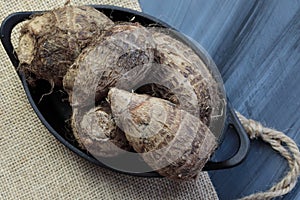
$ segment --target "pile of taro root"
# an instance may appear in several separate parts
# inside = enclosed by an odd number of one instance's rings
[[[217,140],[209,128],[215,103],[218,101],[216,83],[211,74],[199,56],[189,47],[173,35],[171,30],[153,26],[146,27],[136,22],[129,22],[113,21],[101,12],[89,6],[66,6],[35,15],[25,22],[22,28],[17,53],[20,62],[19,71],[24,74],[29,85],[34,88],[42,80],[46,80],[53,87],[59,87],[68,94],[68,100],[72,108],[72,115],[71,119],[72,131],[81,149],[86,150],[96,158],[121,156],[125,152],[136,152],[154,170],[163,176],[178,180],[195,180],[217,146]]]

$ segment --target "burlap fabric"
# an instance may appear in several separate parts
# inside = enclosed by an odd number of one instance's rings
[[[157,178],[155,179],[141,178],[123,175],[96,166],[83,159],[76,155],[64,146],[51,135],[39,120],[29,103],[16,72],[2,46],[0,44],[0,161],[0,199],[150,199],[218,199],[215,191],[207,173],[203,172],[198,182],[182,183],[178,183],[164,179]],[[1,0],[0,11],[0,22],[12,12],[31,10],[44,10],[63,5],[64,1],[55,0],[51,1],[15,1]],[[141,10],[137,0],[133,0],[119,1],[115,0],[91,1],[79,1],[71,0],[72,5],[81,4],[111,4]],[[16,40],[18,36],[14,35],[13,39]]]

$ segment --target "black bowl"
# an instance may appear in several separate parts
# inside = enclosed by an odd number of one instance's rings
[[[141,173],[130,170],[119,169],[108,166],[96,159],[86,151],[81,150],[73,137],[72,132],[67,122],[71,115],[71,108],[69,104],[63,100],[67,98],[66,94],[59,89],[55,90],[51,95],[45,96],[41,102],[39,102],[41,95],[49,91],[49,85],[42,80],[37,88],[33,89],[29,87],[23,74],[19,73],[24,89],[31,105],[41,121],[54,136],[67,147],[74,152],[85,159],[99,166],[130,175],[146,177],[160,177],[160,175],[154,171],[145,172]],[[189,39],[181,33],[177,32],[174,28],[162,21],[146,14],[128,9],[112,6],[92,5],[98,10],[102,12],[114,21],[138,22],[145,26],[154,26],[167,28],[173,31],[176,37],[191,47],[203,60],[208,65],[212,65],[211,60],[200,47],[195,44],[195,42]],[[223,169],[233,167],[241,163],[248,153],[249,147],[249,140],[247,135],[236,115],[227,97],[226,119],[221,124],[222,131],[217,136],[219,139],[219,143],[221,143],[224,136],[228,131],[234,131],[237,135],[239,139],[239,144],[234,155],[227,159],[218,162],[210,161],[205,165],[204,170],[210,170]],[[11,37],[12,29],[19,23],[27,19],[32,15],[39,12],[18,12],[10,15],[4,20],[1,26],[1,41],[11,61],[16,68],[18,67],[19,63],[11,42]],[[130,161],[125,157],[118,156],[118,159],[124,162],[130,163]],[[217,67],[212,67],[212,73],[219,73]],[[146,165],[142,160],[137,165]]]

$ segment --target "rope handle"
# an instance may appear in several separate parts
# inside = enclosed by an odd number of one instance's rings
[[[251,139],[255,139],[260,138],[265,142],[270,144],[272,148],[281,154],[288,162],[289,166],[289,170],[283,178],[276,184],[266,191],[253,194],[242,198],[241,200],[250,200],[254,199],[256,200],[260,199],[263,200],[270,199],[284,195],[290,192],[295,186],[297,182],[298,177],[300,174],[300,153],[297,144],[289,137],[282,132],[269,128],[265,127],[260,123],[251,119],[248,119],[238,112],[236,110],[236,113],[243,126]]]

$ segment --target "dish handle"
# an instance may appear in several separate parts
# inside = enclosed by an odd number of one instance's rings
[[[224,128],[228,127],[232,128],[238,137],[239,141],[239,145],[238,149],[234,155],[229,158],[225,160],[216,162],[212,161],[208,161],[203,169],[203,170],[207,171],[211,170],[215,170],[231,168],[241,163],[246,157],[248,153],[250,145],[250,141],[248,136],[246,132],[238,118],[232,106],[228,99],[227,103],[228,107],[227,108],[228,111],[227,116],[226,127]]]

